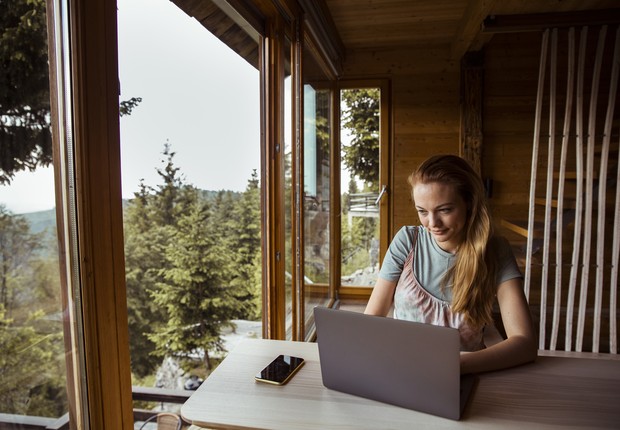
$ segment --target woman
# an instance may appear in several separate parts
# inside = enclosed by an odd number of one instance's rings
[[[481,179],[464,159],[450,155],[439,155],[426,160],[409,178],[414,202],[422,226],[405,226],[397,233],[389,247],[376,284],[364,313],[386,316],[393,305],[395,318],[458,328],[461,336],[461,373],[476,373],[514,366],[534,360],[538,353],[528,305],[523,292],[522,277],[507,241],[494,235]],[[492,324],[492,308],[496,297],[508,338],[486,349],[483,341],[484,326]]]

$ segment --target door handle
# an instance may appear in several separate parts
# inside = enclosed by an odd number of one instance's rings
[[[387,186],[385,185],[384,184],[375,202],[375,205],[379,205],[380,202],[382,198],[387,191]]]

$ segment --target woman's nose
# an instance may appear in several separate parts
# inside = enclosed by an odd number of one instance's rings
[[[429,214],[428,219],[429,228],[430,227],[436,227],[441,225],[441,222],[439,217],[438,217],[434,214]]]

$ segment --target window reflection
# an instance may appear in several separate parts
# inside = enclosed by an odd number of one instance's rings
[[[4,49],[0,50],[0,143],[1,147],[0,156],[0,372],[2,380],[0,387],[0,428],[22,428],[22,423],[31,421],[36,418],[42,423],[68,422],[67,369],[63,331],[63,321],[69,324],[68,315],[62,302],[62,287],[59,260],[52,162],[52,150],[46,12],[45,1],[2,2],[0,9],[0,38]]]
[[[327,76],[323,73],[313,52],[305,46],[304,55],[304,170],[304,318],[305,338],[312,333],[313,307],[320,305],[326,305],[329,300],[330,264],[330,188],[331,184],[330,167],[330,157],[332,110],[332,93]]]
[[[293,292],[294,284],[293,280],[294,272],[293,267],[295,260],[293,253],[293,225],[294,221],[292,212],[294,191],[293,188],[293,153],[292,140],[293,134],[292,98],[294,93],[291,66],[291,53],[292,45],[289,38],[285,36],[284,51],[285,58],[284,63],[285,70],[284,89],[284,122],[283,120],[284,157],[283,161],[284,165],[284,241],[285,249],[284,256],[285,278],[285,317],[286,339],[290,341],[293,337],[293,311],[294,313]]]

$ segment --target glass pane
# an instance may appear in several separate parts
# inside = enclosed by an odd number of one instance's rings
[[[294,262],[292,228],[294,221],[292,217],[293,191],[292,162],[292,136],[293,130],[292,125],[292,108],[293,80],[291,74],[291,44],[290,39],[285,38],[284,50],[285,60],[284,103],[284,120],[283,124],[284,134],[284,212],[285,230],[284,234],[285,246],[284,258],[285,274],[285,299],[286,315],[285,319],[286,339],[291,341],[292,337],[293,315],[293,266]]]
[[[379,267],[379,208],[377,201],[380,192],[379,187],[380,159],[379,155],[380,139],[380,88],[357,88],[341,90],[341,204],[342,208],[341,235],[342,264],[341,269],[341,285],[346,286],[374,286],[377,279]]]
[[[306,49],[304,60],[304,215],[304,298],[305,336],[308,336],[313,328],[313,308],[318,305],[326,305],[329,299],[330,255],[330,181],[331,103],[331,89],[320,89],[320,83],[326,84],[327,79],[318,66],[311,52]]]
[[[200,7],[200,2],[185,2],[182,10],[169,0],[119,0],[118,7],[121,104],[129,109],[121,112],[121,140],[124,213],[125,259],[133,385],[171,389],[196,389],[240,339],[262,336],[261,310],[260,185],[259,181],[260,151],[259,73],[250,60],[234,52],[209,30],[210,16],[199,22],[192,17],[192,7]],[[133,402],[136,408],[179,411],[181,404]],[[242,31],[236,27],[231,24],[230,31]]]
[[[65,346],[64,328],[70,333],[71,320],[66,291],[62,291],[58,249],[50,119],[50,102],[46,20],[46,6],[44,1],[2,2],[0,8],[0,38],[3,48],[0,52],[0,144],[2,149],[0,163],[0,375],[0,428],[19,429],[37,421],[42,427],[69,422],[67,367],[71,349]]]

